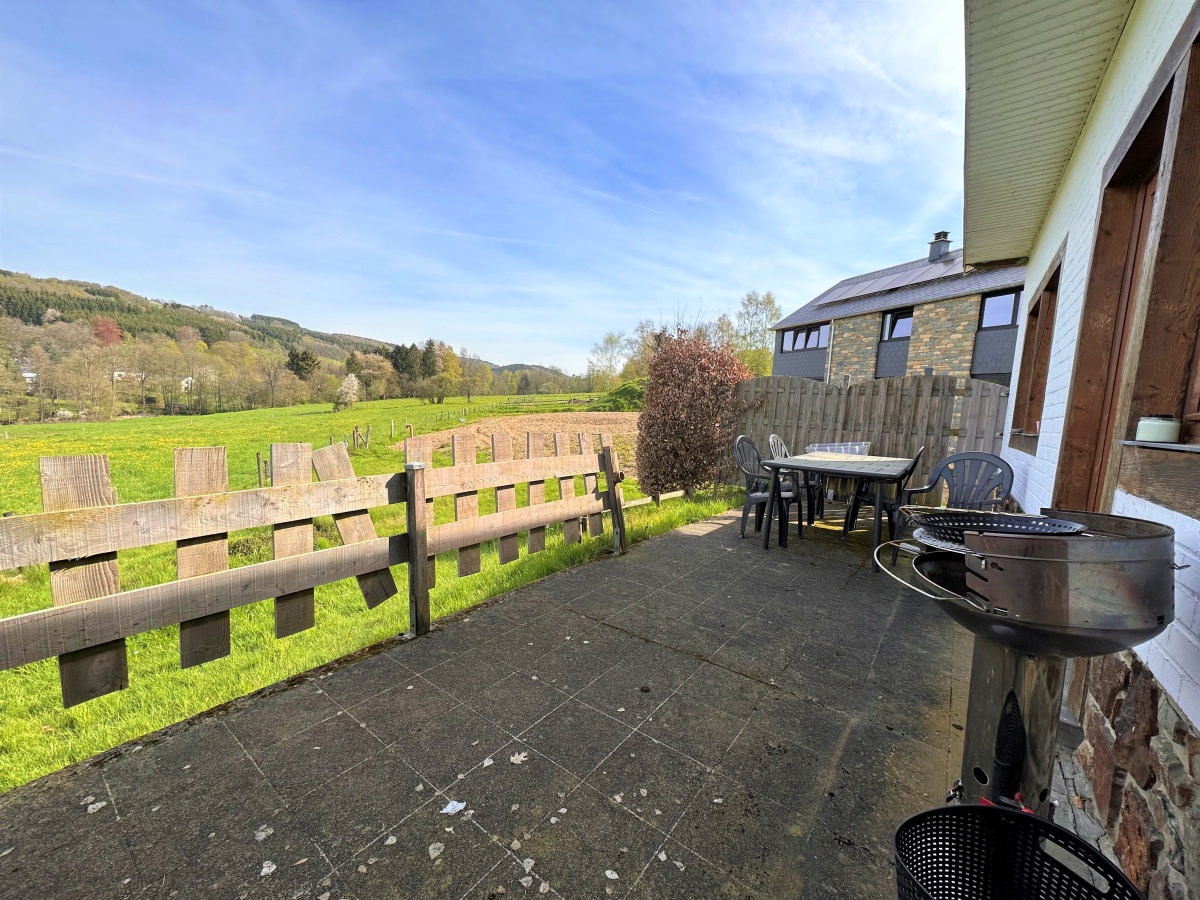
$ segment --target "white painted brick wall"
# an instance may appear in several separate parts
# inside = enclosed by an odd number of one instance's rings
[[[1007,448],[1004,455],[1014,467],[1014,496],[1025,510],[1035,511],[1050,504],[1061,443],[1070,378],[1074,368],[1082,310],[1098,220],[1102,170],[1171,43],[1191,9],[1193,0],[1143,0],[1134,7],[1108,71],[1029,259],[1026,285],[1029,293],[1041,282],[1060,246],[1066,239],[1046,393],[1036,457]],[[1178,573],[1175,592],[1176,620],[1161,636],[1135,649],[1192,722],[1200,725],[1200,522],[1120,492],[1114,502],[1114,513],[1163,522],[1176,529],[1176,561],[1193,566]],[[1018,356],[1013,369],[1018,372],[1023,334],[1018,337]]]

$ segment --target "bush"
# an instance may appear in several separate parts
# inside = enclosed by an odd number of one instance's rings
[[[617,412],[640,411],[643,407],[648,378],[643,377],[623,384],[589,405],[588,411]]]
[[[739,411],[735,405],[736,384],[752,375],[730,347],[715,347],[704,338],[680,328],[673,337],[666,338],[649,363],[649,378],[638,426],[637,466],[640,489],[651,495],[681,489],[690,495],[698,487],[717,483],[732,451]]]

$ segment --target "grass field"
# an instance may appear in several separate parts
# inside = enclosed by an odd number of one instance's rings
[[[178,627],[165,628],[128,639],[130,688],[68,709],[62,709],[56,663],[53,659],[0,673],[0,792],[270,684],[308,670],[408,630],[407,575],[402,566],[393,573],[401,593],[369,612],[353,579],[324,586],[316,590],[316,627],[284,640],[274,639],[272,603],[264,602],[231,611],[232,652],[229,657],[184,671],[178,667]],[[403,461],[388,439],[394,421],[398,441],[410,422],[418,435],[497,415],[568,408],[570,398],[540,398],[537,406],[494,398],[435,406],[413,401],[385,401],[357,404],[352,410],[335,414],[325,405],[186,418],[180,417],[0,428],[0,511],[40,511],[39,456],[87,453],[108,453],[116,492],[122,502],[171,496],[173,449],[182,446],[227,446],[231,490],[258,486],[256,453],[266,454],[271,442],[309,442],[319,447],[358,428],[372,427],[371,446],[350,451],[359,475],[398,471]],[[549,529],[547,550],[501,567],[493,545],[483,545],[483,573],[458,579],[453,553],[438,558],[438,582],[431,599],[435,620],[557,570],[611,551],[608,525],[603,537],[564,546],[560,530]],[[727,495],[697,497],[627,510],[627,529],[634,541],[722,512],[732,501]],[[47,567],[35,566],[15,572],[0,572],[0,617],[50,605]],[[127,589],[174,579],[174,546],[162,545],[119,554],[121,588]],[[231,566],[270,559],[270,528],[230,534]],[[402,531],[403,511],[373,511],[380,534]],[[339,544],[331,519],[316,521],[317,547]],[[436,512],[439,521],[453,518],[448,497]],[[639,496],[635,484],[625,482],[626,499]],[[481,514],[490,511],[486,491],[480,498]],[[554,497],[554,482],[548,484],[548,500]]]

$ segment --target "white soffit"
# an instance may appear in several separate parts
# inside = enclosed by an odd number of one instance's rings
[[[1085,122],[1135,0],[966,0],[966,83],[963,247],[969,265],[1027,257]]]

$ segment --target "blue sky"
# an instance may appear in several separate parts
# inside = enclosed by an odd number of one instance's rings
[[[115,285],[153,298],[291,318],[308,327],[411,344],[432,337],[498,364],[539,363],[582,374],[590,350],[607,331],[630,332],[641,319],[694,321],[734,312],[746,291],[773,291],[785,315],[845,276],[918,258],[935,230],[947,229],[958,247],[962,220],[963,24],[960,2],[689,2],[534,0],[499,2],[420,2],[267,0],[147,3],[2,0],[0,9],[0,269]]]

